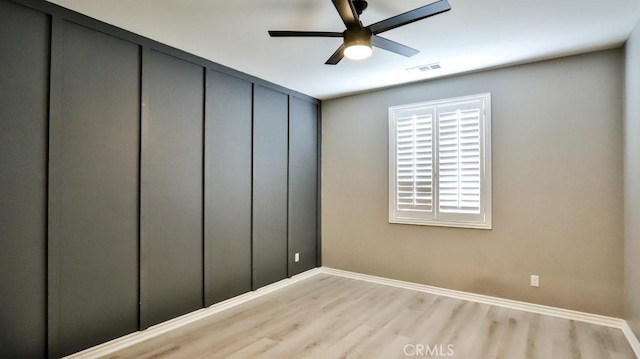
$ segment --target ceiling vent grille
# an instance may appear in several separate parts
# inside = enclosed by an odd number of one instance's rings
[[[415,74],[419,74],[431,71],[436,70],[442,69],[441,63],[437,62],[425,65],[407,69],[406,70],[411,73]]]

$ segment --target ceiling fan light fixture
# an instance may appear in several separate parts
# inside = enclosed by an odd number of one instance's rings
[[[352,60],[362,60],[371,56],[372,52],[372,33],[366,29],[363,28],[359,29],[354,29],[345,31],[344,36],[344,42],[345,46],[343,52],[344,56]]]
[[[347,46],[344,50],[344,56],[352,60],[362,60],[367,58],[371,56],[372,52],[372,47],[365,44],[354,44]]]

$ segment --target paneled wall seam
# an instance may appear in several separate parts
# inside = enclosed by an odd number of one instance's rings
[[[255,118],[255,101],[256,85],[254,82],[251,87],[252,87],[251,98],[251,172],[250,170],[251,176],[251,221],[250,225],[251,241],[251,289],[256,291],[255,274],[255,262],[254,258],[255,254],[254,247],[255,249],[254,226],[254,181],[255,183],[254,174],[254,152]]]
[[[287,238],[286,242],[287,246],[286,248],[287,258],[287,277],[292,277],[291,254],[291,247],[292,249],[291,241],[289,221],[290,201],[290,163],[291,153],[290,155],[291,147],[290,145],[291,141],[291,106],[292,104],[290,95],[287,98],[287,171],[286,175],[287,181],[287,203],[286,218],[287,226],[286,224],[287,232],[286,230]]]
[[[47,261],[48,283],[47,306],[47,344],[49,357],[58,357],[60,349],[59,343],[60,317],[60,220],[60,175],[58,171],[60,167],[60,155],[61,145],[60,141],[62,96],[61,92],[62,72],[63,20],[60,16],[53,15],[51,23],[51,48],[50,81],[49,128],[49,187],[48,216]]]
[[[206,216],[206,144],[206,136],[207,118],[206,114],[207,110],[207,86],[208,68],[203,66],[203,83],[202,81],[203,93],[202,120],[202,156],[201,161],[202,175],[201,182],[202,180],[201,209],[202,213],[201,220],[201,246],[202,288],[202,308],[206,307],[206,288],[207,272],[205,267],[206,265],[206,228],[205,224]]]
[[[45,318],[43,318],[45,325],[44,348],[45,352],[43,354],[46,358],[48,355],[49,341],[49,337],[51,329],[49,325],[50,310],[49,303],[49,294],[51,289],[51,285],[49,279],[50,258],[49,254],[50,226],[52,222],[50,217],[51,213],[50,208],[51,178],[51,119],[53,96],[54,91],[52,85],[53,57],[53,27],[54,21],[52,15],[48,15],[49,22],[48,71],[49,76],[48,81],[49,86],[48,91],[47,115],[46,128],[46,165],[45,212],[45,235],[43,239],[45,243],[45,310]]]
[[[316,106],[317,110],[317,126],[316,130],[317,136],[316,150],[317,154],[317,170],[316,179],[317,183],[316,192],[316,235],[316,267],[322,267],[322,213],[321,209],[322,195],[321,197],[322,189],[322,102]]]
[[[148,244],[149,240],[148,235],[147,221],[148,215],[148,205],[145,193],[147,189],[146,181],[143,175],[148,161],[146,154],[149,152],[146,150],[149,141],[148,137],[149,131],[149,111],[148,107],[149,97],[148,91],[149,87],[146,62],[148,62],[149,53],[150,49],[145,46],[141,46],[141,64],[142,68],[141,75],[141,126],[140,137],[141,145],[140,150],[141,154],[140,169],[140,215],[139,219],[140,223],[140,310],[140,316],[139,320],[140,324],[140,331],[149,327],[149,309],[148,298],[149,294],[148,285],[148,261],[147,256],[149,248]]]
[[[139,59],[139,76],[138,80],[139,84],[139,89],[138,100],[140,105],[139,110],[138,127],[139,125],[138,148],[139,149],[138,156],[138,192],[137,205],[138,245],[138,319],[138,330],[142,329],[142,305],[141,307],[142,300],[141,289],[142,267],[141,263],[142,253],[142,245],[141,241],[142,225],[141,219],[142,213],[142,206],[141,202],[142,198],[142,179],[143,141],[143,118],[145,115],[143,109],[144,98],[143,95],[143,60],[144,50],[143,46],[138,45]]]

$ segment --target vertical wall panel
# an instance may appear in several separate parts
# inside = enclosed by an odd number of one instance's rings
[[[252,83],[214,71],[208,71],[207,76],[206,134],[205,141],[205,266],[205,304],[210,305],[251,290],[251,222],[252,98]]]
[[[287,277],[287,168],[288,146],[288,96],[284,94],[256,85],[254,92],[253,169],[253,287],[258,288],[277,281]]]
[[[290,106],[289,139],[289,208],[288,213],[289,217],[288,224],[289,248],[289,277],[315,267],[317,262],[317,166],[317,129],[318,109],[317,105],[308,102],[291,96]],[[299,262],[295,262],[295,252],[300,254]]]
[[[6,1],[0,0],[0,325],[0,358],[36,358],[45,356],[45,312],[46,284],[45,277],[46,191],[47,179],[46,174],[49,41],[49,16]]]
[[[138,202],[140,58],[138,45],[68,22],[64,22],[63,34],[61,92],[61,125],[58,132],[51,135],[58,138],[59,146],[55,148],[59,175],[51,189],[59,194],[58,251],[59,255],[58,276],[59,312],[51,315],[58,315],[58,337],[60,354],[65,355],[135,331],[138,326]]]
[[[142,215],[142,233],[148,253],[142,253],[146,259],[147,273],[145,286],[148,293],[148,314],[148,324],[153,325],[203,307],[203,129],[204,103],[204,72],[202,67],[155,51],[150,51],[144,61],[144,98],[148,98],[146,132],[143,138],[142,189],[143,210]]]

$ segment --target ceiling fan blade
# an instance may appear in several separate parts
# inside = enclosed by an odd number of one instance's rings
[[[337,32],[330,32],[308,31],[269,31],[269,35],[272,37],[343,37],[343,33]]]
[[[351,0],[332,0],[332,1],[345,25],[347,29],[357,28],[361,27],[359,17],[355,8]]]
[[[372,39],[372,45],[377,47],[406,57],[410,57],[415,55],[419,53],[419,51],[410,47],[401,44],[385,38],[373,34]]]
[[[336,65],[343,59],[344,55],[344,50],[345,46],[343,43],[334,53],[325,63],[325,64],[330,65]]]
[[[430,4],[404,13],[373,24],[367,27],[373,34],[377,34],[427,18],[450,10],[451,7],[447,0],[440,0]]]

